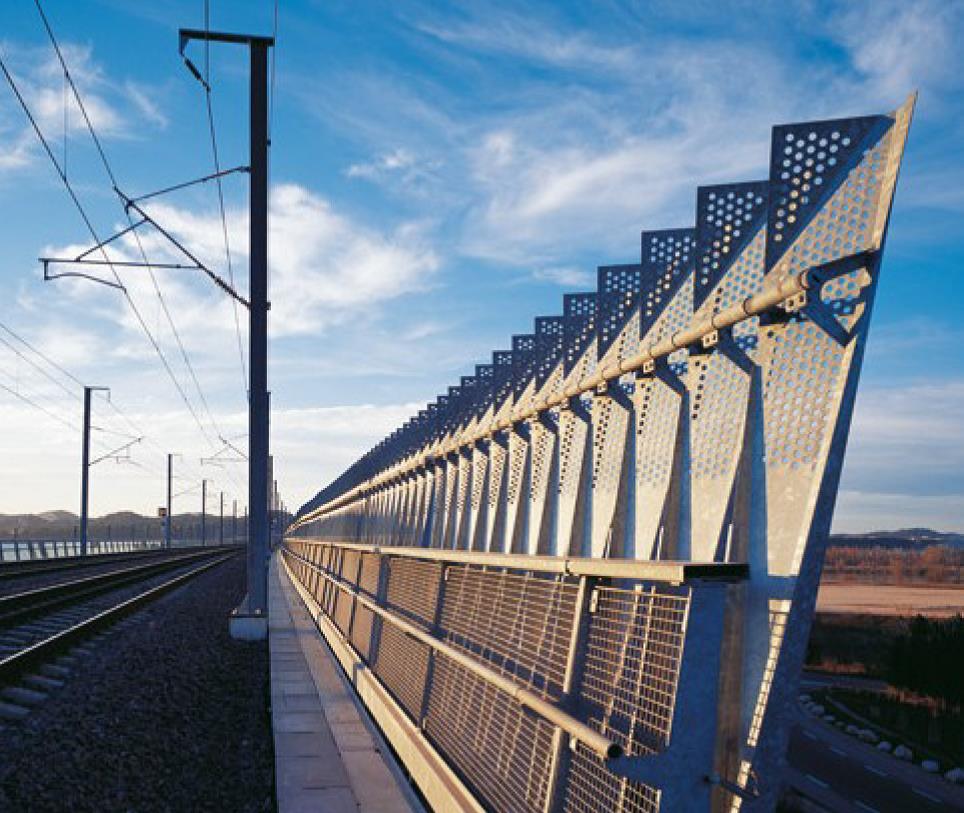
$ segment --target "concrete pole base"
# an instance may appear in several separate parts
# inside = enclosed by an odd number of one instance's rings
[[[262,612],[251,613],[248,609],[248,601],[246,596],[243,602],[229,615],[229,633],[234,640],[249,641],[257,641],[266,640],[268,636],[268,615]]]

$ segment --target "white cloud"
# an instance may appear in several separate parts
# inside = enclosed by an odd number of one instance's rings
[[[910,3],[888,0],[881,2],[874,1],[850,6],[847,11],[832,18],[831,32],[849,48],[853,65],[883,98],[899,99],[911,90],[923,86],[939,86],[949,83],[960,84],[958,47],[958,40],[964,17],[964,7],[960,3],[937,0],[920,0]]]
[[[552,267],[539,269],[533,272],[532,276],[535,280],[547,282],[569,288],[578,288],[593,287],[596,282],[596,275],[589,271],[575,267],[568,266],[564,267]]]
[[[106,139],[139,135],[144,124],[157,128],[166,127],[166,118],[156,100],[150,97],[155,92],[146,86],[127,81],[113,81],[95,59],[91,46],[65,42],[60,47],[89,118],[99,137]],[[60,159],[62,153],[65,128],[68,140],[68,162],[71,140],[86,138],[87,125],[83,113],[69,87],[65,91],[63,71],[58,58],[49,47],[27,47],[5,42],[4,54],[18,87],[42,131]],[[3,94],[0,98],[0,170],[22,169],[41,155],[39,143],[22,110],[12,94]]]
[[[416,413],[424,405],[414,403],[381,405],[363,404],[297,409],[282,409],[272,414],[272,445],[276,459],[284,462],[278,471],[280,487],[289,505],[297,508],[335,478],[362,454]]]
[[[273,322],[277,334],[313,333],[386,300],[426,288],[441,262],[428,243],[419,224],[411,222],[402,224],[389,233],[379,232],[335,211],[331,204],[302,187],[288,184],[273,189],[271,244],[273,263],[272,295],[278,303]]]
[[[427,289],[441,262],[419,223],[405,221],[389,232],[379,231],[335,210],[331,203],[299,185],[285,184],[272,187],[270,230],[271,331],[274,336],[318,335],[330,327],[361,315],[371,315],[380,304],[406,294]],[[155,271],[165,301],[187,346],[224,348],[222,340],[235,332],[231,301],[197,270]],[[200,212],[156,202],[147,209],[152,217],[213,271],[226,278],[221,220],[217,212]],[[142,329],[121,296],[105,300],[102,290],[86,281],[64,281],[67,295],[101,309],[135,336]],[[149,324],[166,323],[153,282],[145,270],[120,271],[125,285]],[[246,296],[247,240],[247,213],[233,208],[227,214],[237,288]],[[148,224],[137,231],[149,259],[158,262],[189,262],[174,246]],[[113,259],[142,260],[133,237],[127,236],[110,247]],[[78,255],[85,247],[73,245],[46,250],[54,256]],[[99,271],[104,278],[112,279],[109,269]],[[143,343],[135,346],[150,353]],[[122,345],[114,352],[125,352]]]
[[[414,156],[407,150],[403,148],[399,148],[391,152],[380,155],[374,161],[367,163],[358,163],[350,165],[346,172],[347,177],[358,177],[370,179],[377,178],[389,173],[411,168],[415,162]]]
[[[855,528],[904,527],[929,524],[927,511],[932,511],[932,524],[939,523],[940,527],[964,530],[964,444],[964,379],[951,378],[947,380],[896,386],[865,386],[859,394],[842,480],[840,501],[835,522],[837,528]],[[865,499],[854,495],[867,495]]]
[[[164,113],[156,100],[153,96],[155,91],[151,88],[144,87],[132,81],[124,81],[124,88],[128,96],[144,118],[160,129],[166,129],[169,123],[168,117]]]
[[[597,42],[583,33],[562,31],[548,28],[538,20],[502,11],[480,20],[447,23],[423,21],[416,25],[419,30],[443,42],[489,53],[505,54],[529,62],[537,62],[561,68],[583,68],[627,71],[635,64],[636,59],[632,48]]]

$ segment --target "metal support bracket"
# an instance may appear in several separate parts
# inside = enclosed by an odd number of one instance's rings
[[[527,442],[531,440],[531,428],[527,422],[521,421],[519,422],[514,422],[511,427],[511,431],[519,437]]]
[[[580,396],[574,396],[565,402],[564,408],[582,420],[587,423],[591,421],[591,414],[582,400]]]
[[[500,431],[493,432],[490,437],[490,441],[505,451],[508,449],[508,438],[507,433],[503,430],[498,430]]]
[[[672,390],[678,395],[682,396],[687,390],[685,383],[670,367],[668,362],[664,357],[653,363],[653,367],[648,376],[660,381]],[[647,377],[644,372],[642,376],[638,374],[638,377]]]
[[[832,339],[842,346],[846,346],[851,341],[851,333],[837,319],[833,312],[817,295],[805,302],[801,308],[801,313],[826,333]],[[804,293],[798,296],[806,296]]]
[[[559,428],[558,419],[549,410],[539,412],[537,418],[538,422],[548,431],[551,433],[556,434]]]
[[[717,352],[725,356],[747,375],[751,375],[756,367],[754,360],[739,346],[733,336],[732,327],[713,332],[714,340],[708,352]]]

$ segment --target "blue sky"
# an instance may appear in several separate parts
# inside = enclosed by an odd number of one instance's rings
[[[697,184],[765,178],[772,124],[891,110],[915,87],[921,94],[897,196],[872,334],[835,524],[838,531],[915,525],[964,530],[964,364],[960,353],[964,228],[964,60],[955,45],[964,35],[964,2],[773,3],[389,3],[280,0],[273,123],[272,184],[272,430],[281,490],[297,506],[415,409],[532,324],[533,316],[559,312],[563,292],[592,286],[596,265],[637,260],[639,230],[690,225]],[[206,440],[118,291],[79,281],[41,282],[37,255],[77,251],[88,242],[83,226],[6,86],[0,89],[0,230],[5,250],[0,272],[0,319],[85,382],[111,385],[114,403],[150,437],[132,453],[139,466],[103,462],[95,469],[92,510],[152,510],[163,501],[163,451],[177,451],[181,510],[197,510],[201,476],[243,501],[244,468],[199,464],[218,449],[217,434],[237,439],[245,429],[242,375],[231,304],[198,273],[159,270],[157,280],[205,397],[202,403],[151,282],[141,270],[121,274],[211,440]],[[208,173],[213,162],[201,89],[177,58],[176,28],[202,25],[202,2],[46,1],[45,6],[123,189],[133,195]],[[79,433],[0,390],[0,512],[77,507]],[[63,81],[33,2],[17,0],[0,9],[0,49],[59,158],[65,151]],[[246,163],[246,62],[240,49],[220,46],[209,52],[221,165]],[[158,200],[151,212],[223,274],[225,261],[215,189],[209,185]],[[103,236],[123,223],[123,216],[75,108],[67,106],[67,172]],[[1,343],[0,381],[76,425],[80,404]],[[273,2],[211,2],[214,28],[271,32]],[[246,290],[245,178],[233,176],[224,183],[236,278]],[[104,431],[131,432],[130,424],[98,400],[95,421]],[[144,233],[150,257],[171,259],[162,240]],[[101,430],[95,440],[102,451],[124,439]]]

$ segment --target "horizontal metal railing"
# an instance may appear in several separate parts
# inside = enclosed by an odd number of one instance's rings
[[[598,809],[595,800],[615,800],[613,811],[657,811],[659,792],[609,769],[621,758],[654,755],[668,748],[693,594],[703,585],[720,588],[745,576],[740,566],[535,557],[346,544],[287,538],[281,550],[287,569],[418,728],[487,808],[534,811]]]
[[[745,579],[749,571],[747,563],[657,560],[603,559],[588,557],[574,557],[500,553],[399,546],[388,546],[327,540],[321,544],[301,539],[312,544],[334,545],[340,549],[372,554],[382,554],[405,558],[523,570],[552,575],[566,575],[629,580],[662,582],[676,584],[697,580],[730,582]]]

